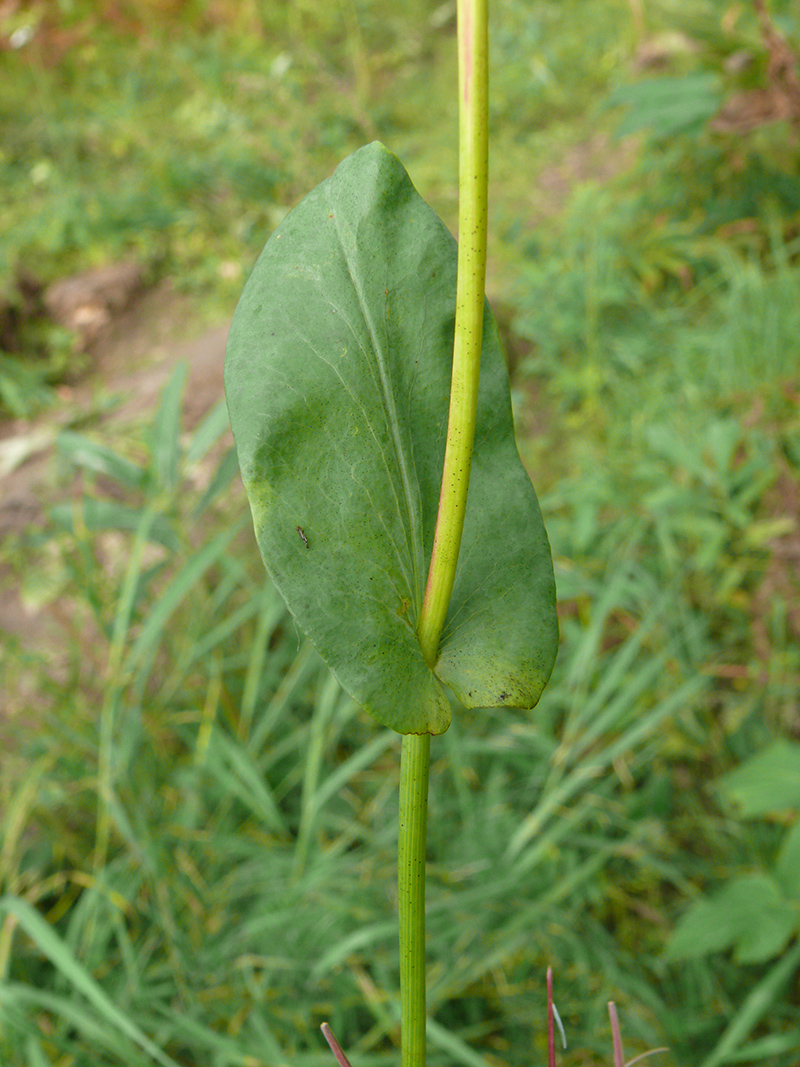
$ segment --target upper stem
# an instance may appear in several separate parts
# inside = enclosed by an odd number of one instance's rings
[[[432,555],[417,634],[425,658],[432,667],[437,658],[439,644],[453,588],[465,516],[475,430],[484,313],[488,206],[488,0],[458,0],[459,90],[459,232],[455,332],[449,416],[442,481]]]
[[[458,0],[459,80],[459,236],[455,331],[449,416],[442,481],[432,556],[418,627],[418,637],[425,660],[434,667],[454,582],[465,516],[475,430],[483,326],[486,261],[488,184],[488,0]],[[404,735],[401,762],[398,880],[400,940],[401,1034],[401,1067],[424,1067],[426,1050],[425,931],[425,864],[430,735]]]

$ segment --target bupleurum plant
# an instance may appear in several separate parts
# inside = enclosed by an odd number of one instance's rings
[[[245,288],[233,321],[226,358],[226,394],[244,483],[264,564],[300,628],[307,633],[342,686],[378,721],[402,734],[398,866],[402,1067],[423,1067],[425,1060],[425,853],[430,740],[449,728],[452,694],[464,708],[534,708],[551,674],[558,643],[553,566],[536,495],[516,450],[507,373],[492,312],[485,299],[488,147],[488,0],[459,0],[459,243],[417,193],[399,160],[379,142],[352,154],[292,211],[269,239]],[[348,1062],[327,1026],[324,1033],[342,1067]]]

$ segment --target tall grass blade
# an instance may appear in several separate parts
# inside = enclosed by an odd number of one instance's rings
[[[124,504],[117,501],[88,497],[78,504],[57,504],[48,509],[48,515],[52,522],[69,534],[76,536],[107,530],[137,531],[140,527],[142,518],[142,508]],[[174,530],[163,516],[156,515],[152,520],[149,528],[148,539],[174,552],[179,550],[180,542]]]
[[[229,429],[229,420],[226,403],[222,400],[210,410],[195,431],[191,441],[186,449],[185,456],[186,462],[192,464],[202,459],[213,446]]]
[[[234,447],[228,450],[218,466],[205,491],[193,510],[193,517],[198,518],[216,498],[222,495],[238,472],[238,460]]]
[[[144,1050],[150,1057],[163,1067],[179,1067],[176,1063],[152,1042],[142,1030],[113,1003],[93,977],[75,958],[61,939],[33,907],[23,900],[8,896],[0,899],[0,911],[14,916],[20,927],[36,944],[39,949],[64,976],[75,990],[83,995],[106,1021]]]
[[[180,438],[182,399],[183,390],[187,369],[186,364],[179,364],[175,369],[162,393],[160,406],[151,428],[149,444],[152,464],[157,487],[169,492],[177,486],[179,465],[181,455]]]
[[[306,748],[301,799],[300,819],[298,828],[292,872],[292,877],[295,882],[300,878],[305,870],[310,843],[310,839],[318,806],[314,801],[322,765],[326,732],[342,690],[334,676],[329,674],[322,683],[318,692],[311,724],[310,739]]]
[[[107,446],[103,445],[73,431],[63,430],[57,438],[57,447],[62,456],[75,465],[96,474],[101,474],[129,489],[140,489],[147,483],[148,473],[145,468],[127,459]]]
[[[105,1049],[109,1058],[103,1058],[103,1063],[131,1067],[152,1067],[155,1057],[143,1052],[113,1025],[103,1020],[98,1020],[97,1015],[71,999],[18,983],[0,984],[0,1019],[4,1019],[8,1025],[24,1035],[26,1051],[33,1045],[38,1047],[43,1056],[38,1038],[44,1036],[39,1018],[31,1019],[31,1007],[37,1016],[44,1011],[64,1024],[48,1036],[51,1043],[61,1051],[61,1057],[55,1062],[60,1066],[66,1057],[68,1062],[88,1062],[78,1060],[74,1053],[76,1049],[82,1053],[91,1045],[95,1053]],[[3,1061],[3,1067],[10,1067],[10,1061]],[[23,1067],[30,1067],[30,1062],[26,1061]]]
[[[427,1036],[431,1044],[439,1048],[447,1054],[452,1064],[464,1067],[489,1067],[488,1061],[482,1057],[453,1032],[431,1018],[428,1018],[426,1029]]]
[[[251,598],[259,604],[259,612],[255,634],[253,638],[240,706],[241,736],[246,737],[250,735],[266,659],[268,652],[269,636],[286,613],[286,608],[271,582],[266,580],[259,597]]]
[[[398,736],[393,730],[384,730],[369,742],[360,748],[334,771],[329,774],[319,785],[308,803],[315,813],[324,807],[326,803],[363,770],[369,766],[387,749],[396,744]]]
[[[254,752],[262,750],[273,731],[281,720],[296,692],[321,662],[310,640],[305,639],[292,665],[286,673],[279,687],[254,726],[248,745],[249,751]]]
[[[240,743],[217,728],[213,730],[206,757],[206,769],[231,796],[238,798],[245,808],[259,819],[270,829],[285,836],[288,832],[282,813],[264,776],[254,762],[251,754]]]
[[[379,943],[387,941],[396,937],[396,921],[393,919],[360,928],[325,951],[314,965],[311,973],[314,980],[318,980],[331,971],[345,962],[348,957],[364,949]]]
[[[171,615],[200,579],[225,551],[230,543],[245,525],[245,520],[241,520],[219,533],[190,559],[172,581],[150,613],[124,659],[124,672],[131,672],[158,643]]]
[[[737,1015],[725,1031],[715,1049],[702,1063],[699,1067],[722,1067],[726,1064],[736,1062],[735,1053],[765,1013],[776,1001],[781,990],[800,966],[800,943],[795,943],[792,949],[785,954],[769,971],[753,990],[742,1005]]]
[[[514,860],[531,840],[539,834],[547,819],[576,794],[584,784],[596,779],[619,755],[630,750],[679,708],[690,703],[708,684],[708,679],[697,676],[691,678],[636,721],[618,738],[604,746],[600,751],[584,759],[554,788],[547,792],[537,807],[522,823],[509,842],[506,854],[507,860]],[[630,700],[618,699],[615,703],[616,710],[621,713],[631,708]],[[650,664],[645,663],[643,670],[650,674]],[[639,688],[637,684],[633,692],[638,696]]]

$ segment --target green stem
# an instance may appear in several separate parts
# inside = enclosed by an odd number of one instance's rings
[[[440,638],[452,593],[465,516],[475,431],[485,295],[488,203],[488,0],[458,0],[459,76],[459,235],[455,333],[449,418],[440,499],[431,561],[417,635],[427,662],[436,662]]]
[[[465,516],[475,430],[485,295],[488,194],[488,0],[458,0],[459,76],[459,238],[455,332],[449,417],[441,490],[431,562],[418,627],[418,639],[428,665],[434,666],[454,582]],[[401,1067],[424,1067],[426,1051],[425,930],[425,864],[430,735],[405,735],[402,742],[398,860],[401,1026]]]
[[[425,873],[428,787],[430,752],[430,735],[404,735],[402,743],[399,807],[398,879],[399,936],[400,944],[401,1036],[401,1067],[424,1067],[426,1048],[425,930]]]

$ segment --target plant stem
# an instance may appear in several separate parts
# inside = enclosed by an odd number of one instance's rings
[[[449,417],[442,482],[432,556],[418,627],[418,637],[425,660],[434,666],[454,582],[465,516],[475,430],[485,296],[488,184],[488,0],[458,0],[459,80],[459,237],[455,332]],[[398,861],[401,1027],[401,1067],[424,1067],[426,1049],[425,936],[425,866],[430,735],[404,735],[401,758]]]
[[[399,806],[398,889],[400,960],[401,1034],[401,1067],[424,1067],[426,1050],[425,929],[425,873],[428,787],[431,735],[403,735],[402,744]]]
[[[475,430],[484,312],[488,206],[488,0],[458,0],[459,86],[459,235],[455,333],[449,417],[441,491],[432,555],[417,635],[426,659],[431,665],[436,661],[441,634],[452,593],[465,516]]]

